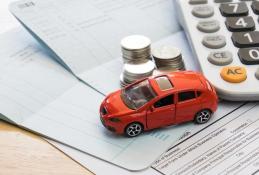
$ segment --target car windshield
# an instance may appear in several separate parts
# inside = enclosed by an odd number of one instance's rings
[[[156,97],[156,94],[152,88],[148,80],[147,79],[145,80],[140,82],[136,84],[123,89],[122,94],[122,98],[125,104],[130,108],[136,110],[134,109],[138,109],[147,103],[152,99]]]

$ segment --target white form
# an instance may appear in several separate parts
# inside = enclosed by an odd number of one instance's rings
[[[224,175],[229,174],[241,175],[246,174],[258,174],[259,166],[259,114],[258,116],[259,107],[259,103],[248,103],[248,104],[222,119],[217,121],[207,128],[176,146],[162,156],[153,167],[164,174],[176,175],[193,174],[193,175],[200,174],[220,174]]]
[[[148,36],[154,41],[180,30],[175,13],[174,5],[171,0],[131,0],[129,1],[121,0],[56,0],[21,0],[10,5],[10,10],[16,17],[27,29],[27,30],[45,46],[53,51],[56,59],[64,66],[68,68],[77,76],[85,81],[88,79],[84,74],[88,70],[120,56],[120,40],[124,37],[131,34],[142,34]]]
[[[0,110],[2,118],[47,137],[86,153],[125,168],[132,170],[140,170],[148,167],[180,137],[189,127],[178,126],[174,126],[147,132],[136,138],[128,138],[116,135],[104,128],[99,120],[99,106],[104,96],[79,81],[61,66],[55,62],[48,54],[30,35],[23,31],[12,31],[0,36]]]
[[[48,141],[63,152],[69,156],[74,160],[78,162],[89,169],[93,172],[99,175],[115,175],[113,174],[128,175],[132,174],[141,175],[153,175],[162,174],[154,168],[148,168],[144,170],[136,172],[128,171],[122,168],[113,165],[107,162],[105,162],[97,158],[74,149],[63,144],[61,144],[51,140],[46,140]],[[198,132],[212,123],[221,118],[225,116],[223,115],[231,112],[241,105],[239,104],[234,104],[225,102],[221,102],[221,103],[217,112],[209,123],[202,125],[194,125],[193,123],[189,123],[177,126],[184,131],[181,136],[181,139],[184,139]],[[178,135],[179,129],[172,129],[171,132]],[[155,149],[160,149],[158,148],[153,145],[151,146]],[[138,162],[140,160],[133,160]],[[139,156],[138,159],[140,158]]]
[[[54,145],[77,161],[84,166],[85,166],[98,175],[121,174],[119,175],[139,174],[143,175],[162,174],[152,168],[148,168],[147,170],[133,173],[121,168],[117,167],[85,154],[66,146],[52,141],[49,141]],[[209,123],[202,125],[195,125],[191,122],[186,124],[180,125],[178,127],[184,128],[185,132],[181,135],[181,140],[185,139],[189,137],[218,120],[225,116],[226,114],[230,113],[237,108],[243,104],[241,103],[232,103],[222,101],[224,102],[220,102],[219,107],[217,111],[213,116],[213,117]],[[179,47],[182,51],[183,58],[185,62],[187,69],[192,70],[199,70],[196,60],[194,60],[184,34],[183,32],[179,32],[163,39],[156,43],[154,43],[155,46],[162,45],[173,44],[178,43],[177,47]],[[105,82],[106,77],[107,78],[107,83],[104,83],[101,81],[94,81],[95,85],[99,84],[98,85],[99,90],[105,89],[105,87],[108,89],[116,88],[111,82],[115,79],[118,83],[118,74],[113,74],[108,71],[104,74],[107,76],[101,79]],[[119,72],[121,67],[111,66],[114,65],[118,65],[115,60],[103,65],[99,66],[99,69],[102,69],[102,66],[110,65],[106,67],[116,72]],[[172,133],[177,133],[177,130],[172,130]],[[106,169],[104,173],[103,169]],[[99,167],[103,167],[102,169]]]
[[[0,33],[6,32],[8,30],[13,28],[14,27],[19,25],[19,24],[15,19],[12,14],[8,11],[8,5],[9,3],[15,1],[13,0],[1,0],[0,5],[0,22],[1,26],[0,29]]]

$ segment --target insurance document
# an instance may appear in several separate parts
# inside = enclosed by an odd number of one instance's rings
[[[246,174],[259,174],[259,124],[259,103],[248,103],[246,105],[220,120],[217,121],[207,128],[183,142],[175,146],[161,157],[153,166],[158,171],[164,174],[176,175],[201,174],[205,175],[216,174],[226,175],[229,174],[241,175]]]
[[[65,67],[82,80],[87,81],[87,76],[85,72],[120,56],[120,40],[127,35],[138,34],[143,34],[152,39],[152,41],[156,41],[175,32],[180,30],[175,13],[174,5],[171,0],[130,0],[128,1],[122,0],[56,0],[21,0],[10,5],[10,10],[14,15],[37,40],[48,49],[53,52],[53,58],[55,58]],[[106,75],[101,72],[100,74]]]

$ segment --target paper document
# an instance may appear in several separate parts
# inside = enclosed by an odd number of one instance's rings
[[[120,40],[127,35],[136,34],[143,34],[155,41],[176,32],[180,30],[174,10],[172,0],[133,0],[129,1],[115,0],[111,1],[103,0],[49,0],[21,0],[10,5],[10,10],[25,27],[39,42],[52,51],[58,61],[73,72],[77,76],[87,82],[87,75],[83,74],[89,70],[116,58],[120,57]]]
[[[0,25],[1,23],[0,32],[1,33],[5,32],[16,26],[18,26],[19,23],[18,23],[9,11],[8,9],[8,5],[11,1],[12,2],[16,0],[1,0],[0,7]]]
[[[223,174],[221,175],[230,174],[234,174],[238,175],[247,174],[257,174],[259,167],[259,114],[258,116],[259,107],[258,103],[249,103],[231,114],[220,120],[186,141],[174,147],[162,157],[154,166],[154,168],[164,174],[176,175],[193,174]]]
[[[70,148],[66,146],[55,142],[50,142],[54,145],[77,161],[81,164],[85,166],[95,173],[99,175],[116,174],[124,175],[131,174],[130,172],[120,168],[114,166],[93,157],[91,157],[80,152]],[[181,140],[185,139],[191,136],[196,133],[230,113],[242,105],[242,103],[232,103],[222,101],[224,102],[220,102],[219,107],[217,111],[213,116],[213,117],[209,123],[201,125],[196,125],[191,122],[177,126],[182,129],[181,136]],[[196,61],[193,57],[190,49],[183,32],[179,32],[163,39],[153,45],[157,46],[160,45],[165,45],[174,43],[178,43],[178,47],[181,49],[182,53],[186,66],[190,70],[199,70],[199,68]],[[110,72],[119,72],[120,68],[119,65],[117,68],[116,65],[120,62],[115,60],[100,66],[97,68],[102,69],[102,66],[109,68]],[[113,83],[106,83],[106,85],[100,81],[95,81],[95,87],[105,90],[105,88],[110,89],[114,88]],[[157,171],[151,168],[147,169],[147,170],[135,173],[136,174],[146,175],[157,174],[162,174]],[[106,75],[107,81],[119,80],[117,74],[108,73],[108,70]],[[179,129],[172,128],[171,133],[174,134],[179,135]],[[104,167],[108,170],[104,172],[102,168],[101,170],[99,166]],[[176,142],[172,143],[175,144]]]
[[[0,110],[2,114],[2,119],[10,121],[23,127],[70,146],[76,149],[117,165],[132,170],[140,170],[148,167],[180,137],[185,132],[186,128],[179,126],[174,126],[148,132],[136,138],[128,138],[116,135],[112,133],[103,127],[99,119],[99,106],[105,97],[79,81],[61,66],[54,61],[48,54],[30,35],[23,31],[13,31],[0,36],[0,98]]]
[[[149,168],[142,171],[134,172],[134,173],[113,165],[91,156],[83,153],[74,149],[63,144],[58,143],[54,141],[48,140],[49,142],[73,159],[89,169],[93,172],[99,175],[111,175],[115,174],[126,175],[134,174],[139,175],[155,175],[159,174],[159,175],[163,174],[156,170],[156,168]],[[184,132],[181,133],[181,139],[184,139],[198,132],[212,123],[219,119],[223,117],[223,115],[229,113],[234,110],[241,105],[237,103],[233,104],[224,102],[219,105],[219,109],[217,113],[213,116],[212,120],[208,123],[203,125],[196,125],[191,122],[187,124],[181,125],[179,125]],[[176,134],[178,135],[180,130],[176,129],[172,129],[171,132]]]

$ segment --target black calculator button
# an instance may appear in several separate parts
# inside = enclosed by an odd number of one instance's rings
[[[235,46],[240,48],[249,47],[258,47],[259,45],[259,32],[257,31],[253,31],[251,32],[236,32],[232,34],[232,40]]]
[[[219,3],[232,2],[232,0],[214,0],[215,3]]]
[[[255,47],[251,48],[245,48],[239,49],[238,54],[240,59],[243,64],[250,65],[259,64],[259,49],[258,47]]]
[[[259,14],[259,1],[253,1],[251,7],[252,5],[252,8],[255,14]]]
[[[226,20],[226,25],[229,31],[236,32],[247,31],[251,31],[255,30],[255,25],[254,21],[252,17],[248,16],[249,17],[228,17]]]
[[[196,4],[205,4],[209,1],[207,0],[189,0],[189,4],[195,5]]]
[[[244,16],[248,15],[248,8],[245,2],[241,2],[239,3],[224,3],[220,5],[220,11],[223,16],[228,17],[233,16],[231,17],[240,16]]]

